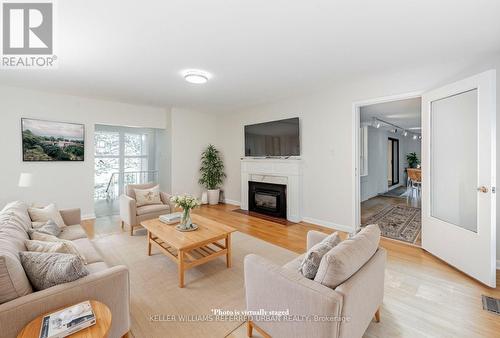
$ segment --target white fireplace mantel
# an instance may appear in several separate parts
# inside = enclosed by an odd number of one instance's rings
[[[286,185],[287,189],[286,197],[287,207],[287,219],[292,222],[302,222],[302,160],[298,159],[264,159],[242,158],[241,161],[241,209],[248,210],[248,199],[249,181],[268,183],[281,184]]]

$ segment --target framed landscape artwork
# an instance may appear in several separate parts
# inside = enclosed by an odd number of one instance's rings
[[[23,161],[84,161],[85,126],[82,124],[58,122],[24,118],[21,119],[22,133],[22,139]]]

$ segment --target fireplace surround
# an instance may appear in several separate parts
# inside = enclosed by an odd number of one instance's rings
[[[249,182],[266,183],[285,186],[286,213],[285,216],[288,221],[293,222],[298,222],[302,221],[302,160],[298,158],[285,159],[243,158],[241,160],[241,209],[248,211],[250,206],[249,193]],[[264,197],[263,199],[269,202],[269,198]]]

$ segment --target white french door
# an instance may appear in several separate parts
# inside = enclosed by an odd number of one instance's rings
[[[496,287],[496,208],[495,204],[496,148],[496,72],[491,70],[425,93],[422,99],[422,248],[490,287]]]

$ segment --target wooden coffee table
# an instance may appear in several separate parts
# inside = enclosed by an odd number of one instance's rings
[[[184,272],[186,270],[205,263],[223,255],[226,255],[227,268],[231,268],[231,235],[236,229],[213,220],[198,215],[192,214],[192,222],[200,227],[197,230],[189,232],[181,232],[175,229],[175,225],[170,225],[163,223],[158,219],[154,219],[141,222],[142,226],[148,230],[148,255],[151,256],[151,248],[153,244],[178,265],[179,283],[180,288],[184,288]]]

